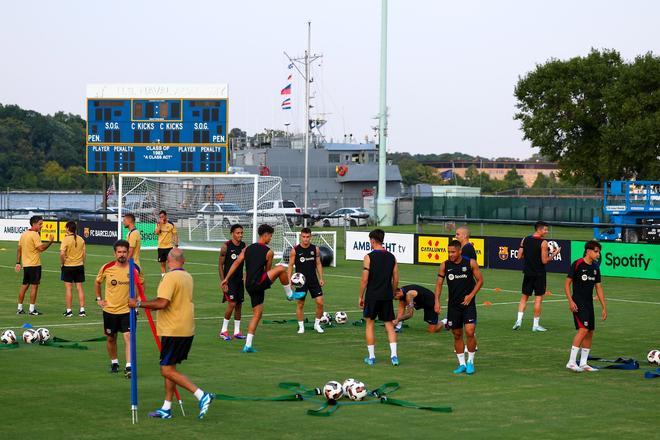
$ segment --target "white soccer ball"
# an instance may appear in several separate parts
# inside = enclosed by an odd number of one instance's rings
[[[339,311],[337,312],[336,312],[334,317],[335,321],[339,324],[344,324],[348,321],[348,317],[346,313],[347,312]]]
[[[330,324],[331,320],[331,315],[328,313],[326,312],[325,311],[320,319],[320,324],[326,325]]]
[[[303,287],[304,286],[306,281],[305,276],[301,273],[297,272],[292,274],[291,279],[291,283],[294,287],[299,288]]]
[[[551,254],[556,251],[555,250],[559,248],[559,246],[557,242],[553,240],[549,241],[548,242],[548,248],[549,254]]]
[[[342,387],[343,392],[344,396],[348,397],[348,392],[349,387],[353,385],[356,381],[352,378],[348,378],[343,382]]]
[[[22,337],[25,343],[31,344],[34,343],[39,342],[39,336],[36,330],[32,329],[27,329],[23,332]]]
[[[13,330],[5,330],[0,337],[0,341],[5,344],[12,344],[16,343],[16,336]]]
[[[52,338],[51,337],[49,330],[46,328],[40,328],[36,330],[39,337],[39,341],[43,343],[48,341]]]
[[[647,361],[652,365],[660,364],[660,350],[652,350],[648,353],[647,357]]]
[[[323,392],[324,396],[329,400],[338,400],[342,397],[343,393],[342,384],[336,381],[330,381],[324,385]]]
[[[363,400],[367,395],[367,391],[366,387],[364,383],[359,381],[355,381],[348,389],[348,396],[350,400],[357,401]]]

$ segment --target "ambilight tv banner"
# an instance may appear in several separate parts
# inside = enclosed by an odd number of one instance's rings
[[[602,275],[633,278],[660,279],[660,245],[654,244],[632,244],[613,242],[601,242],[602,246],[600,267]],[[584,248],[585,242],[581,241],[573,241],[571,247],[571,259],[574,261],[584,256]]]

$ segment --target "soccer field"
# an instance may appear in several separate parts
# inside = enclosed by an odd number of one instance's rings
[[[341,407],[331,418],[306,416],[306,410],[320,406],[321,401],[287,402],[214,401],[205,420],[196,420],[197,403],[191,393],[181,390],[188,416],[183,418],[175,405],[172,420],[148,420],[146,413],[162,405],[163,383],[158,371],[158,354],[143,314],[138,327],[139,425],[130,425],[130,381],[108,373],[109,362],[104,342],[83,343],[89,350],[76,350],[23,344],[15,350],[0,350],[2,419],[0,439],[239,438],[306,438],[316,437],[375,438],[436,438],[462,436],[466,438],[610,438],[615,436],[656,438],[659,429],[657,381],[643,379],[647,350],[660,347],[658,324],[660,305],[657,281],[611,278],[603,280],[609,315],[607,322],[597,321],[592,355],[608,358],[635,357],[643,368],[635,371],[605,370],[595,373],[572,373],[564,368],[575,328],[563,292],[564,274],[548,274],[548,288],[553,294],[546,298],[541,323],[550,330],[546,333],[531,333],[531,305],[526,314],[522,330],[512,331],[521,280],[519,272],[484,270],[485,286],[477,296],[479,319],[475,376],[452,375],[456,362],[450,333],[428,334],[419,312],[399,336],[400,367],[391,367],[385,331],[377,328],[376,366],[365,366],[364,328],[349,323],[360,318],[357,302],[360,262],[346,262],[340,250],[337,268],[326,268],[325,310],[348,312],[349,324],[331,327],[321,336],[310,329],[303,335],[296,334],[297,324],[261,324],[254,340],[256,354],[241,354],[242,341],[223,342],[217,336],[224,308],[220,301],[216,252],[186,252],[188,271],[194,276],[197,332],[189,359],[179,368],[206,391],[238,396],[275,396],[287,393],[277,388],[278,382],[299,382],[310,387],[320,387],[329,380],[360,379],[373,389],[386,382],[398,381],[401,387],[392,397],[422,404],[453,407],[453,413],[437,413],[378,404]],[[101,312],[94,303],[93,278],[101,265],[112,260],[111,247],[88,246],[86,294],[88,317],[62,318],[64,285],[59,280],[58,244],[43,255],[44,275],[37,305],[43,316],[15,315],[17,293],[21,278],[13,271],[17,243],[0,242],[0,279],[4,288],[0,301],[0,329],[13,328],[17,333],[24,322],[47,328],[57,337],[78,340],[102,336]],[[278,283],[266,293],[265,320],[295,319],[295,305],[287,301]],[[418,283],[433,287],[436,267],[400,265],[401,284]],[[155,251],[144,251],[142,255],[148,297],[153,297],[160,277]],[[244,307],[243,330],[245,334],[250,315],[249,299]],[[306,317],[312,317],[313,306],[308,300]],[[122,346],[120,341],[120,363],[124,363]]]

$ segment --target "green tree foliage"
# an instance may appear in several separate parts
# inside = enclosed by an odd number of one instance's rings
[[[660,133],[660,58],[651,54],[638,57],[632,62],[625,62],[617,51],[611,50],[593,50],[585,57],[576,57],[565,61],[553,59],[541,65],[519,80],[515,88],[518,112],[514,118],[520,120],[525,139],[541,150],[541,155],[559,163],[561,179],[601,186],[605,180],[632,178],[645,179],[660,179]]]
[[[14,105],[0,106],[0,186],[18,188],[67,189],[100,189],[100,177],[85,174],[85,122],[80,116],[59,112],[52,116],[39,114],[38,112],[26,110]]]

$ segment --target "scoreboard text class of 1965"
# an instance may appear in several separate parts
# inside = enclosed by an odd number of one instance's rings
[[[227,86],[223,84],[189,85],[144,85],[88,85],[87,90],[87,125],[86,160],[88,173],[106,173],[227,172],[228,155],[227,136]]]

